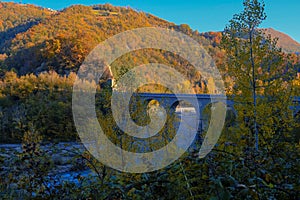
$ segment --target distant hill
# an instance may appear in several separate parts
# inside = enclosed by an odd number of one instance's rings
[[[271,37],[274,38],[278,38],[278,46],[282,48],[283,51],[289,53],[293,53],[300,52],[300,43],[299,43],[291,38],[290,36],[286,34],[273,29],[274,28],[268,28],[264,29],[261,30],[264,30],[265,34],[273,36]]]
[[[283,52],[288,53],[293,53],[300,54],[300,43],[299,43],[291,38],[290,36],[284,33],[278,31],[271,28],[265,28],[263,29],[262,29],[266,35],[271,35],[272,38],[278,38],[278,44],[277,42],[278,47],[282,48]],[[210,41],[211,41],[213,46],[218,46],[221,40],[222,36],[221,32],[206,32],[200,34],[203,36]]]

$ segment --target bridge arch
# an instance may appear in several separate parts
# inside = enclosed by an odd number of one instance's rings
[[[161,113],[160,109],[164,109],[167,113],[168,111],[168,107],[162,102],[160,98],[150,97],[150,96],[146,98],[141,98],[138,96],[134,96],[136,97],[132,97],[130,104],[130,110],[131,118],[132,118],[134,122],[141,126],[145,126],[149,124],[151,120],[150,117],[150,112],[155,113],[155,115],[159,115],[163,116],[163,113]]]
[[[201,131],[207,131],[207,129],[209,125],[212,111],[217,105],[218,104],[222,106],[226,107],[226,114],[224,127],[226,127],[233,126],[237,117],[237,114],[233,107],[232,107],[225,102],[223,101],[213,101],[205,106],[203,109],[201,117]]]

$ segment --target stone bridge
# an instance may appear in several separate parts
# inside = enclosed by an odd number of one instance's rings
[[[180,102],[187,102],[195,108],[197,115],[199,114],[202,115],[205,108],[209,105],[215,103],[221,102],[226,106],[228,110],[231,109],[233,110],[234,105],[234,101],[228,98],[224,95],[208,94],[174,94],[152,93],[135,93],[134,96],[136,97],[140,100],[148,104],[150,101],[155,100],[162,106],[166,109],[168,110],[175,111],[176,107],[178,106]],[[294,105],[290,107],[293,111],[294,116],[299,115],[300,115],[300,97],[294,97],[293,100]]]
[[[207,107],[215,103],[222,102],[226,107],[227,111],[229,110],[233,111],[236,116],[234,108],[234,101],[228,98],[224,95],[197,94],[174,94],[152,93],[136,93],[133,95],[133,99],[137,98],[141,103],[142,101],[144,106],[148,106],[148,103],[154,100],[158,102],[160,106],[164,107],[169,114],[175,113],[176,107],[182,102],[188,102],[190,106],[194,107],[196,114],[196,120],[199,122],[198,131],[200,134],[206,127],[205,123],[207,122],[204,116],[204,112]],[[293,110],[293,116],[300,116],[300,97],[293,97],[293,104],[295,105],[289,107]]]

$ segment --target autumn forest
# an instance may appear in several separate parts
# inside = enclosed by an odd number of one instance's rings
[[[262,29],[261,24],[269,14],[265,12],[263,0],[244,0],[241,12],[233,16],[232,20],[225,24],[223,32],[211,32],[201,33],[192,29],[186,24],[177,25],[150,14],[127,7],[119,7],[108,4],[102,4],[89,6],[73,5],[58,11],[29,4],[0,2],[0,199],[212,199],[300,199],[300,112],[295,109],[300,103],[292,100],[300,95],[300,44],[289,41],[288,36],[273,29]],[[109,167],[100,162],[82,145],[75,126],[72,111],[72,93],[78,70],[91,51],[101,42],[117,34],[142,27],[156,27],[169,29],[185,34],[193,39],[207,51],[220,72],[224,81],[227,98],[235,102],[233,109],[227,111],[224,125],[221,136],[212,151],[204,158],[200,158],[197,153],[207,132],[205,126],[198,134],[200,143],[186,152],[177,160],[167,167],[148,173],[124,173]],[[111,69],[116,82],[134,66],[152,63],[161,63],[172,67],[189,80],[178,87],[189,88],[196,94],[205,94],[218,93],[214,86],[214,80],[204,78],[189,61],[177,54],[163,50],[147,48],[125,54],[111,63]],[[108,137],[114,144],[132,152],[140,151],[126,135],[118,127],[113,117],[110,104],[112,88],[104,85],[108,78],[102,77],[96,87],[96,113],[100,123]],[[176,126],[177,115],[168,116],[166,124],[157,137],[158,142],[152,142],[149,149],[158,149],[172,140],[177,131]],[[173,93],[169,89],[154,81],[159,79],[146,74],[146,80],[154,80],[153,84],[139,88],[137,92],[156,93]],[[211,104],[203,114],[207,125],[210,121]],[[140,105],[135,105],[137,110],[146,108]]]

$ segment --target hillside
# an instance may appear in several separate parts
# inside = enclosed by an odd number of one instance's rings
[[[206,40],[195,33],[186,25],[179,26],[142,12],[138,12],[129,8],[116,7],[109,5],[100,5],[90,6],[74,5],[59,12],[53,13],[51,17],[47,17],[51,13],[38,7],[30,6],[23,6],[22,12],[17,10],[21,5],[17,4],[13,4],[1,3],[0,5],[7,9],[0,12],[0,17],[3,21],[7,21],[5,15],[10,12],[14,13],[20,22],[8,29],[6,28],[1,30],[1,34],[6,36],[10,35],[9,39],[3,39],[2,45],[0,49],[0,52],[7,57],[2,64],[2,67],[9,69],[14,68],[20,74],[24,74],[32,72],[38,73],[46,70],[53,69],[61,74],[66,74],[70,71],[76,71],[88,53],[99,43],[109,37],[127,30],[142,27],[163,27],[172,28],[194,36],[199,41]],[[19,24],[24,25],[23,21],[31,24],[21,31],[17,28]],[[42,11],[35,16],[30,15],[36,10]],[[15,34],[7,34],[12,31]]]
[[[196,31],[193,31],[187,24],[179,25],[166,21],[147,13],[137,11],[127,7],[117,7],[107,4],[90,6],[74,5],[57,12],[31,5],[24,5],[9,3],[0,3],[5,10],[1,10],[0,17],[3,21],[8,21],[7,13],[14,13],[15,18],[20,20],[9,28],[5,28],[1,30],[1,34],[9,37],[2,40],[0,48],[0,65],[3,73],[8,70],[14,69],[19,75],[23,75],[31,73],[38,74],[52,70],[56,71],[59,75],[67,75],[71,72],[77,72],[77,70],[91,50],[102,41],[109,37],[128,30],[144,27],[161,27],[173,29],[184,33],[192,37],[206,48],[214,52],[211,42]],[[193,67],[184,59],[169,52],[164,52],[160,50],[147,49],[147,50],[135,52],[123,56],[112,64],[112,69],[116,78],[120,75],[127,71],[130,67],[151,62],[155,62],[174,66],[179,71],[187,76],[194,84],[195,90],[203,92],[206,84],[199,75],[193,73]],[[20,29],[19,26],[26,26],[26,28]]]
[[[41,21],[45,19],[50,17],[54,12],[44,8],[39,7],[32,5],[24,5],[12,3],[0,3],[0,54],[3,54],[9,50],[5,48],[10,46],[11,40],[19,33],[25,32],[35,25],[37,25]]]
[[[300,43],[299,43],[291,38],[290,36],[286,34],[273,29],[274,28],[266,28],[268,29],[263,29],[268,36],[269,34],[273,37],[271,38],[278,38],[278,46],[282,48],[282,50],[288,53],[291,53],[300,52]]]

